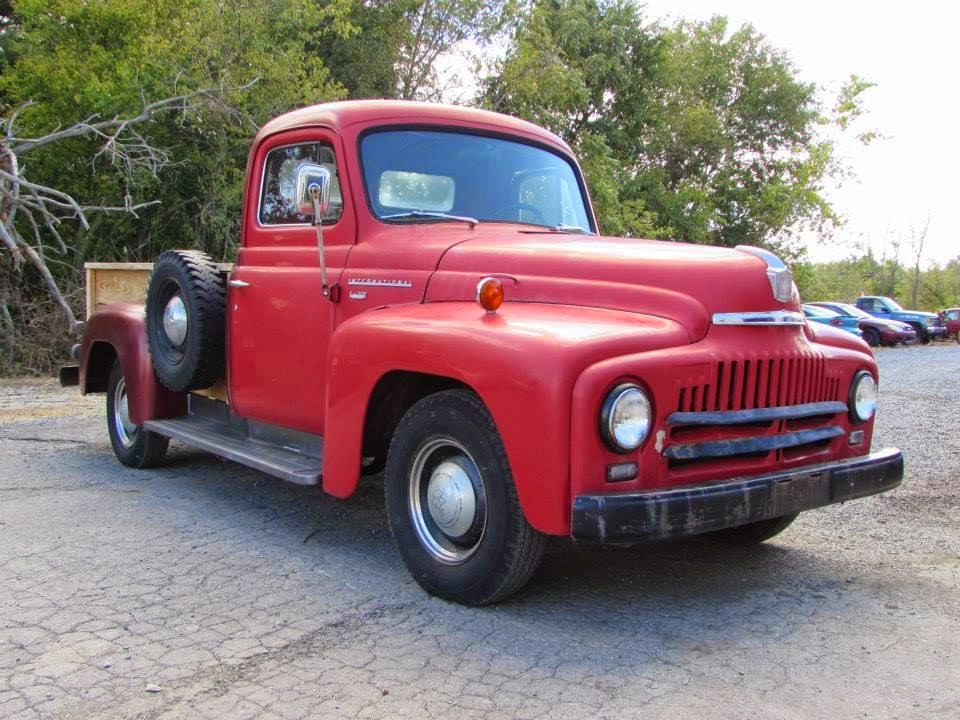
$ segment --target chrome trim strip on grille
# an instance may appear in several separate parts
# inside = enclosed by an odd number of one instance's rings
[[[774,435],[702,442],[670,446],[664,450],[663,455],[670,459],[689,460],[733,456],[799,446],[840,436],[845,433],[843,428],[835,426],[826,427]]]
[[[829,401],[786,406],[734,411],[698,412],[675,412],[668,416],[667,424],[671,426],[684,425],[692,426],[731,425],[804,418],[841,413],[845,413],[849,410],[847,404],[837,401]]]
[[[714,313],[711,322],[715,325],[803,325],[805,321],[803,314],[795,311],[775,310],[777,311],[760,311],[729,313]]]

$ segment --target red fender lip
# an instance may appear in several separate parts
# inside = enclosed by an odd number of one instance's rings
[[[146,336],[146,320],[143,306],[134,304],[112,304],[99,309],[88,321],[81,344],[78,383],[83,394],[105,391],[99,388],[91,389],[91,351],[99,343],[110,345],[121,365],[126,383],[131,420],[139,425],[147,420],[177,417],[186,414],[186,394],[172,392],[160,384],[153,371]],[[105,375],[110,368],[98,368],[94,372]]]

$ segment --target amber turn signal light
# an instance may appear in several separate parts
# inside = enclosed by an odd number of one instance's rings
[[[504,292],[502,283],[499,279],[491,277],[485,277],[477,284],[477,293],[476,298],[478,302],[486,311],[491,313],[496,311],[502,304],[504,296]]]

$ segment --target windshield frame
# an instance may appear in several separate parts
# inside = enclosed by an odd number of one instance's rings
[[[558,147],[519,135],[466,125],[459,125],[427,123],[399,123],[377,125],[364,129],[356,138],[356,155],[359,167],[359,177],[363,190],[364,200],[371,217],[378,222],[388,225],[405,224],[435,224],[444,221],[439,219],[425,217],[421,219],[387,220],[377,213],[371,198],[364,163],[363,142],[369,135],[395,131],[421,131],[474,136],[501,140],[531,147],[550,153],[564,162],[569,166],[577,183],[589,226],[587,229],[590,234],[598,235],[599,231],[593,205],[583,174],[575,156]],[[548,232],[557,230],[554,226],[513,220],[498,220],[478,217],[479,224],[513,224]]]

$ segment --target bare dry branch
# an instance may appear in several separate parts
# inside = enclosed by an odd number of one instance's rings
[[[13,110],[5,119],[0,119],[0,248],[10,252],[15,271],[28,261],[38,272],[72,331],[79,327],[69,302],[62,293],[50,268],[53,259],[45,257],[44,236],[49,235],[56,243],[57,251],[66,254],[68,248],[58,228],[64,220],[77,221],[85,231],[90,229],[88,213],[127,213],[137,217],[137,211],[158,204],[157,200],[134,203],[128,189],[122,206],[83,203],[69,193],[28,179],[19,158],[38,148],[73,138],[89,138],[100,144],[90,158],[92,164],[103,158],[119,169],[128,186],[135,185],[135,176],[144,171],[157,178],[161,170],[173,164],[173,158],[169,150],[152,144],[139,127],[160,113],[180,112],[185,121],[189,113],[213,106],[232,117],[250,120],[224,101],[225,94],[249,89],[258,79],[244,85],[186,92],[152,102],[143,101],[142,109],[134,116],[102,119],[95,115],[65,128],[58,128],[41,137],[21,138],[16,135],[16,123],[21,113],[35,103],[30,101]],[[25,237],[17,228],[24,228]]]
[[[23,256],[14,237],[12,237],[4,223],[0,223],[0,239],[10,252],[12,257],[13,257],[15,266],[18,267],[23,263]]]
[[[127,118],[116,117],[106,120],[94,121],[97,116],[92,116],[81,122],[62,130],[55,131],[38,138],[18,138],[8,134],[8,143],[15,154],[22,155],[44,145],[70,138],[91,135],[96,135],[108,141],[118,136],[131,126],[145,122],[158,113],[174,110],[186,111],[190,109],[190,102],[201,98],[225,110],[236,112],[220,99],[227,93],[247,90],[259,81],[259,77],[241,86],[216,89],[203,89],[170,97],[146,104],[138,115]],[[17,109],[10,120],[14,120],[20,111],[31,103]],[[10,121],[8,121],[8,133],[10,130]]]

